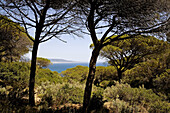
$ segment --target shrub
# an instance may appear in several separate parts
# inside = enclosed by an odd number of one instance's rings
[[[9,63],[11,62],[7,63],[4,63],[0,62],[0,83],[3,89],[3,87],[4,87],[8,93],[8,95],[12,96],[14,98],[20,98],[24,95],[22,94],[26,91],[24,90],[28,85],[29,75],[29,71],[30,65],[27,63],[19,62]]]
[[[76,82],[72,83],[74,84],[61,83],[63,84],[58,83],[56,84],[48,82],[42,82],[42,84],[37,88],[38,92],[38,96],[42,98],[42,100],[41,104],[47,104],[47,106],[49,106],[54,105],[54,104],[58,106],[62,104],[68,103],[72,103],[75,104],[79,103],[79,104],[83,102],[83,89],[84,89],[82,85]]]
[[[157,92],[161,92],[161,93],[166,95],[167,96],[167,100],[169,100],[170,102],[170,89],[169,91],[170,87],[170,69],[166,69],[166,71],[162,73],[153,80],[153,84],[155,88],[155,89]]]
[[[142,87],[138,88],[131,88],[130,85],[126,84],[122,84],[116,83],[116,85],[114,86],[108,87],[104,92],[104,100],[111,101],[115,101],[117,99],[127,102],[130,106],[139,106],[144,107],[147,111],[152,112],[157,112],[161,111],[166,112],[170,110],[170,104],[168,102],[164,101],[162,101],[163,99],[154,93],[151,89],[149,90],[146,89]],[[156,104],[159,102],[161,104]],[[153,109],[156,107],[157,107],[157,109]]]
[[[48,69],[44,69],[38,68],[36,74],[36,78],[35,82],[37,85],[41,85],[41,82],[44,82],[49,81],[51,83],[62,83],[62,78],[59,74],[58,72],[54,71],[54,72],[47,68]]]
[[[93,89],[93,93],[92,97],[90,101],[90,108],[89,106],[90,111],[95,110],[99,112],[101,109],[104,103],[103,98],[103,93],[104,89],[99,87],[94,86]]]
[[[144,107],[137,105],[134,106],[130,105],[128,104],[130,103],[123,101],[125,100],[116,99],[110,102],[106,102],[104,105],[103,111],[110,110],[108,111],[107,112],[111,111],[109,112],[120,113],[136,113],[140,112],[144,113],[148,113],[148,112]]]
[[[72,79],[79,82],[83,82],[84,83],[87,77],[88,71],[88,67],[84,66],[81,66],[79,65],[73,68],[71,68],[61,72],[62,75],[67,78]]]
[[[105,80],[100,83],[100,87],[101,87],[105,88],[109,85],[110,81],[106,80]]]
[[[22,102],[22,97],[28,94],[28,90],[27,85],[28,87],[29,73],[30,65],[29,63],[19,62],[10,62],[6,63],[0,62],[0,86],[1,84],[0,91],[0,112],[8,112],[17,111],[18,109],[19,108],[25,104],[25,103]]]

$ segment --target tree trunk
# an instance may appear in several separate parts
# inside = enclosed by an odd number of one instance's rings
[[[92,54],[89,66],[89,72],[88,77],[86,83],[85,92],[84,93],[83,108],[83,113],[89,113],[89,108],[88,110],[89,107],[91,94],[93,81],[94,79],[96,69],[96,65],[97,59],[98,58],[100,49],[97,49],[95,48],[92,53]]]
[[[119,83],[121,83],[122,75],[122,71],[121,70],[117,70],[118,75]]]
[[[37,40],[38,41],[35,40],[32,52],[31,68],[30,76],[29,85],[29,104],[30,106],[34,106],[35,104],[34,91],[35,79],[36,65],[37,52],[38,52],[39,41]]]
[[[42,10],[42,15],[40,17],[39,23],[36,24],[36,31],[33,49],[32,53],[31,68],[30,76],[29,87],[29,104],[30,106],[34,106],[35,104],[34,92],[35,78],[36,67],[36,63],[38,48],[40,42],[39,39],[41,35],[43,27],[45,21],[46,13],[49,7],[50,1],[51,0],[46,0],[46,4],[44,8]]]

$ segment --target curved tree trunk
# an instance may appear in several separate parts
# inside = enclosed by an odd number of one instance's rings
[[[96,67],[97,57],[98,59],[100,49],[97,49],[95,48],[92,53],[92,54],[89,66],[89,72],[88,77],[86,83],[85,92],[84,93],[83,108],[83,113],[89,113],[89,108],[88,110],[89,107],[91,94],[93,81],[95,76]]]
[[[29,85],[29,104],[30,106],[34,106],[35,104],[34,92],[35,80],[36,65],[36,61],[38,49],[39,41],[37,40],[38,41],[35,40],[32,52],[31,68],[30,76]]]

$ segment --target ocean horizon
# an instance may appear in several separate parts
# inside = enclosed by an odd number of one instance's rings
[[[67,70],[67,69],[75,67],[79,65],[84,66],[85,66],[89,67],[89,63],[85,62],[65,62],[67,63],[61,62],[63,63],[59,62],[61,63],[55,63],[51,64],[46,68],[48,68],[52,71],[58,71],[56,72],[61,73],[63,71]],[[107,65],[108,64],[104,62],[100,62],[95,65],[97,66],[102,66],[106,67]]]

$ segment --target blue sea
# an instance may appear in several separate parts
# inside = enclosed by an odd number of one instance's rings
[[[48,68],[52,71],[57,71],[58,73],[62,73],[61,72],[66,70],[66,69],[75,67],[79,65],[84,66],[89,66],[89,63],[55,63],[53,64],[48,66],[47,68]],[[107,66],[107,63],[97,63],[96,66]]]

